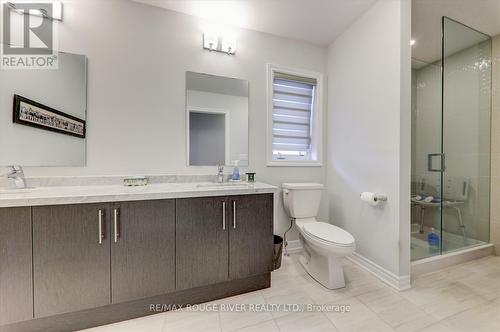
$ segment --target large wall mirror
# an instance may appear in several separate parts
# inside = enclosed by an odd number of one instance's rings
[[[87,56],[58,52],[58,69],[1,69],[0,74],[0,166],[14,165],[29,166],[84,166],[86,162],[86,133],[87,127],[86,118],[87,96]]]
[[[234,165],[248,166],[248,81],[199,73],[187,72],[186,77],[186,101],[187,147],[188,165],[194,166]]]

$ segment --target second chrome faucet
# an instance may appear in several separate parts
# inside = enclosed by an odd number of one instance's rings
[[[223,183],[224,181],[224,166],[222,165],[218,165],[217,182],[219,183]]]

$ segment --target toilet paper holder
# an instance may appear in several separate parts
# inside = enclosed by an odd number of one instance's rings
[[[388,200],[387,196],[379,194],[376,194],[375,198],[377,201],[386,202]]]
[[[386,202],[388,199],[389,198],[385,195],[375,193],[375,197],[374,198],[375,202]],[[361,192],[360,197],[362,197],[363,193],[362,194]]]

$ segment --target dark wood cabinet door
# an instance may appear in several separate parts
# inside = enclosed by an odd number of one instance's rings
[[[228,232],[229,224],[228,213],[229,209],[226,197],[209,197],[205,198],[176,199],[176,289],[184,289],[213,284],[228,280]]]
[[[175,290],[175,200],[155,200],[147,201],[126,202],[111,206],[111,267],[112,303],[130,301],[166,293]]]
[[[232,196],[229,198],[231,225],[229,235],[229,275],[230,279],[237,279],[266,273],[272,271],[273,247],[273,194],[259,194],[253,195]]]
[[[34,314],[36,318],[97,307],[110,304],[110,240],[108,208],[108,204],[82,204],[78,205],[33,207],[33,256],[34,278]]]
[[[0,325],[3,325],[33,318],[33,298],[32,275],[32,235],[31,208],[27,207],[20,208],[0,208]]]

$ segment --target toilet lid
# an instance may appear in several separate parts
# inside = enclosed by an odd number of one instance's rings
[[[346,231],[334,225],[322,222],[315,222],[313,223],[308,223],[303,226],[304,231],[311,235],[320,239],[337,245],[346,246],[352,245],[354,243],[354,239],[352,235]]]

